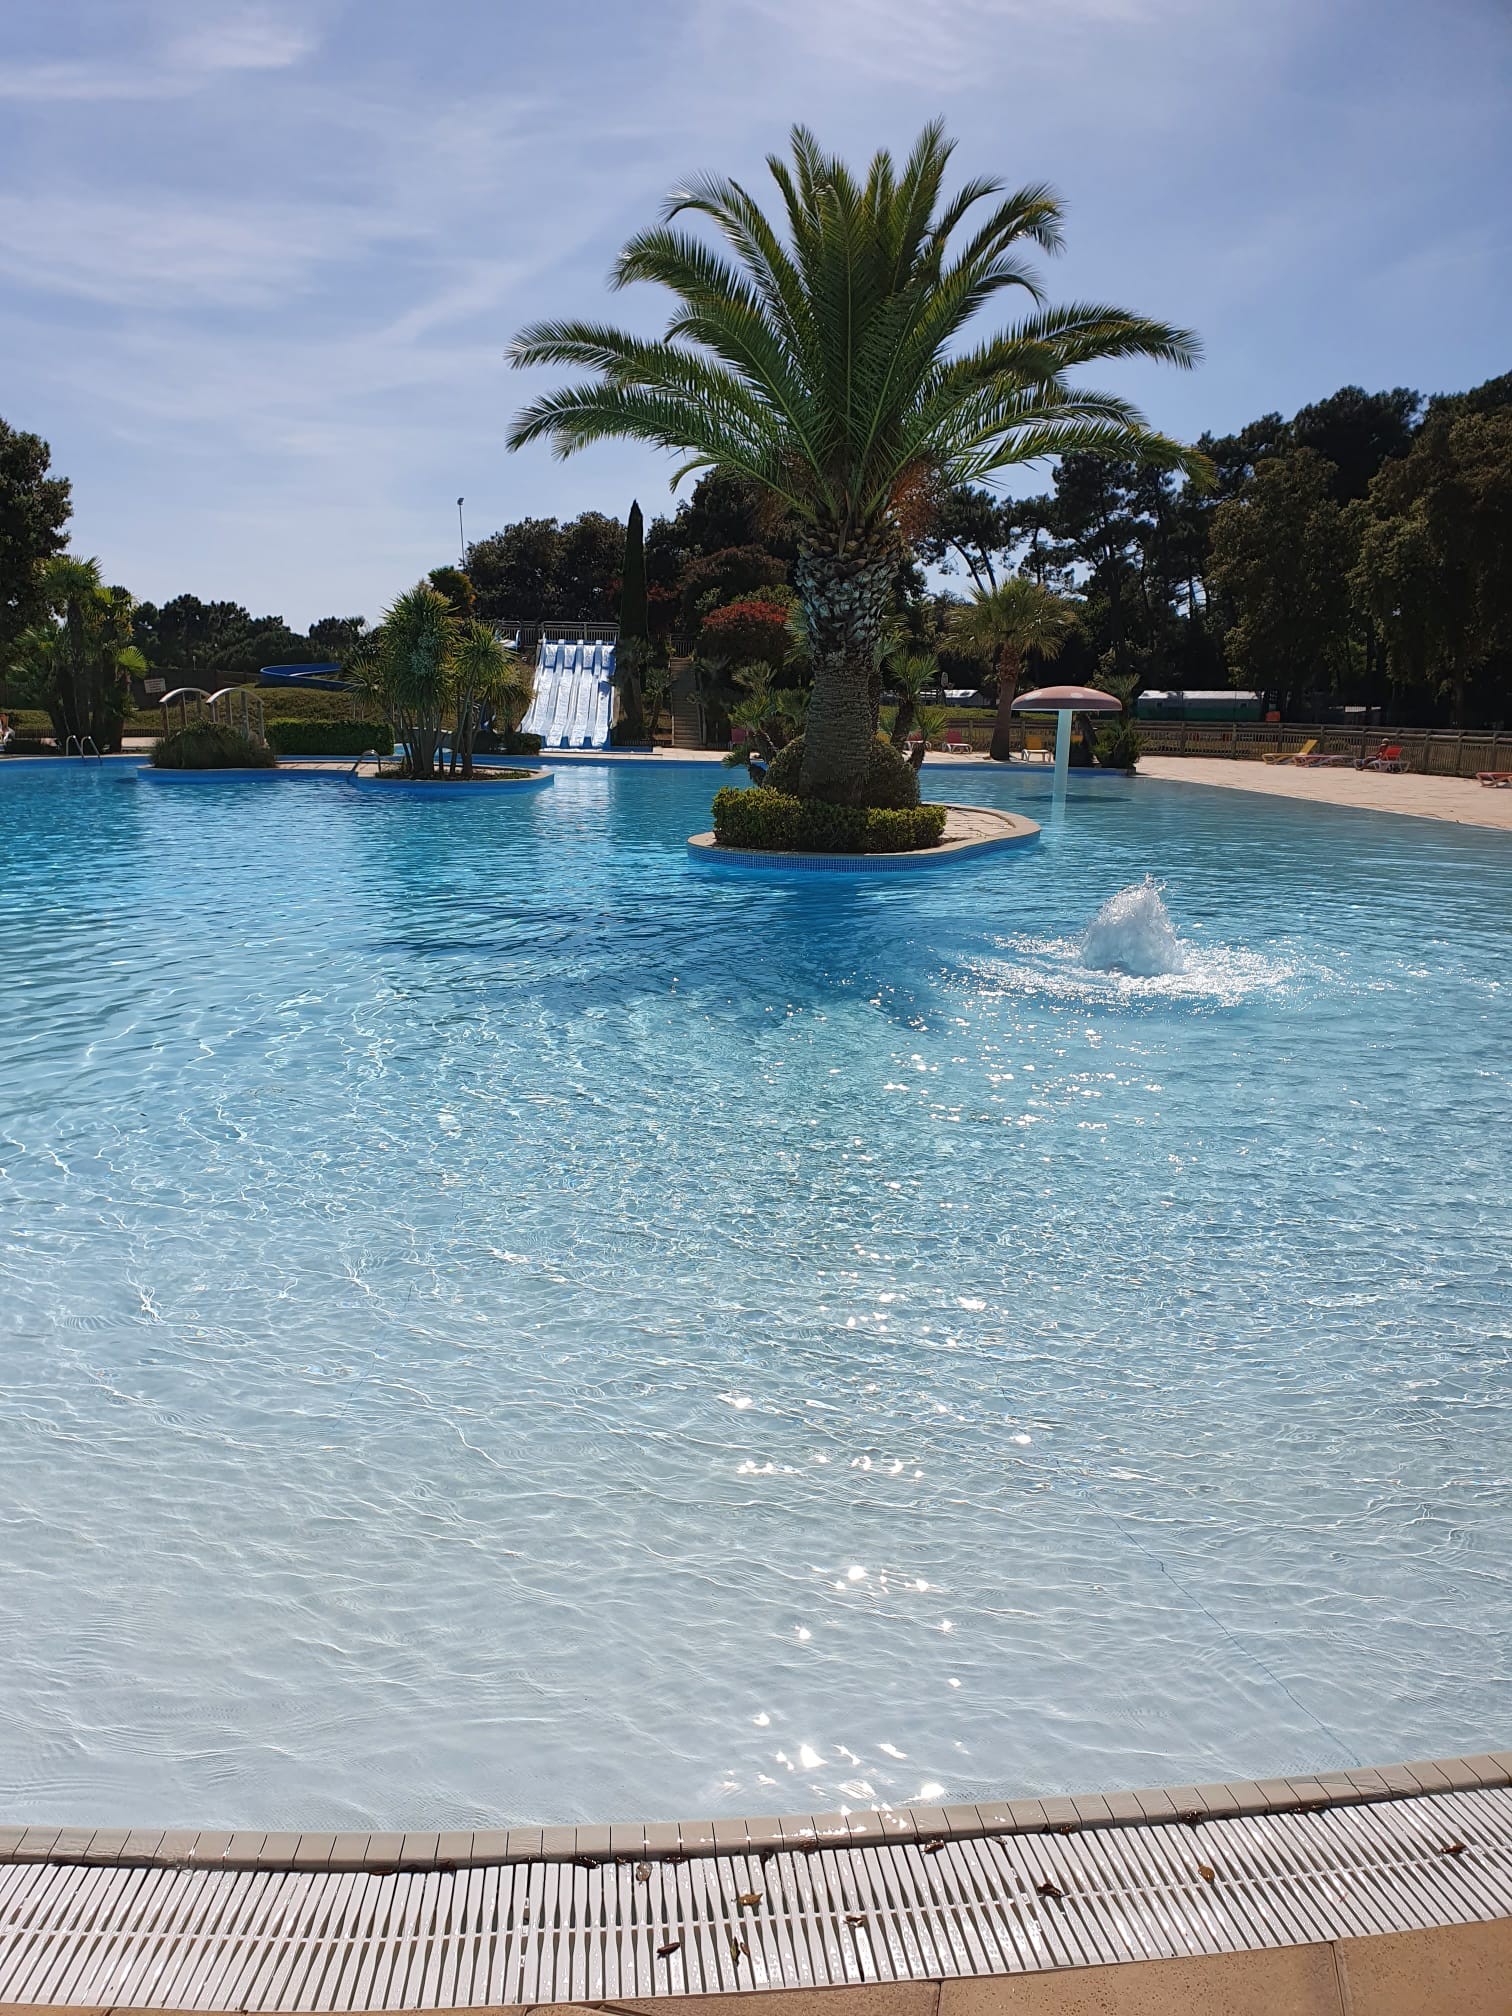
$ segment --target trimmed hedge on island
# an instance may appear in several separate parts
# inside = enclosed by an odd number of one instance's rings
[[[160,739],[152,748],[150,760],[154,768],[194,770],[276,768],[276,753],[264,743],[236,728],[214,723],[195,723],[174,731]]]
[[[386,755],[394,748],[394,733],[387,722],[379,720],[340,721],[309,719],[276,718],[267,721],[266,730],[268,743],[281,755],[302,756],[360,756],[371,751]]]
[[[917,851],[937,846],[942,838],[948,809],[941,805],[917,805],[910,808],[847,807],[813,799],[800,799],[765,786],[746,789],[732,786],[719,790],[713,801],[714,834],[720,845],[750,850],[837,854],[855,854]]]

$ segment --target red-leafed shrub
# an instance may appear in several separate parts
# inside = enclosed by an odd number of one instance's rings
[[[791,647],[787,609],[780,604],[757,598],[748,598],[711,611],[703,620],[700,642],[705,651],[722,655],[732,666],[763,662],[779,671]]]

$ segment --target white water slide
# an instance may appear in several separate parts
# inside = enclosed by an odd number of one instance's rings
[[[605,748],[609,742],[612,705],[615,646],[611,643],[587,643],[556,641],[543,638],[538,646],[533,701],[521,725],[523,731],[541,735],[544,749]]]

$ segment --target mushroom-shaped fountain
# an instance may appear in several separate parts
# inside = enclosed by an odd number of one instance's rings
[[[1053,791],[1053,803],[1058,810],[1064,803],[1068,778],[1072,717],[1078,713],[1122,713],[1122,703],[1113,695],[1099,689],[1076,686],[1051,686],[1017,696],[1011,704],[1011,711],[1029,714],[1055,714],[1057,722]]]

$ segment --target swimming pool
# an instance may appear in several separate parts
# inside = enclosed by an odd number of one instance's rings
[[[0,777],[0,1818],[114,1824],[424,1827],[774,1811],[1256,1774],[1478,1749],[1505,1731],[1512,1545],[1508,1069],[1512,850],[1501,835],[1138,780],[1076,804],[1036,848],[949,876],[816,887],[700,876],[684,859],[720,773],[579,768],[511,803],[381,802],[332,782],[146,790],[122,767],[13,766]],[[1105,901],[1154,874],[1182,944],[1166,958],[1149,899],[1132,900],[1149,977],[1087,965],[1081,935]],[[986,770],[943,779],[954,798],[1038,809]]]

